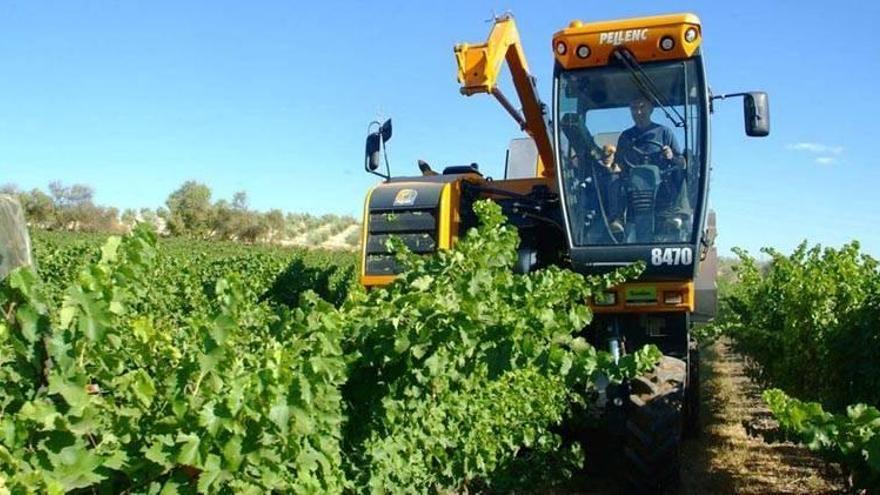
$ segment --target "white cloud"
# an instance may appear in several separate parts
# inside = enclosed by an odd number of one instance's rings
[[[815,154],[830,155],[839,155],[843,153],[845,147],[839,146],[835,146],[811,142],[799,142],[787,146],[788,149],[799,151],[803,151]]]
[[[841,156],[844,152],[844,147],[837,145],[829,145],[821,143],[811,142],[800,142],[786,145],[787,149],[799,152],[804,152],[814,156],[814,162],[821,165],[830,165],[838,163]]]

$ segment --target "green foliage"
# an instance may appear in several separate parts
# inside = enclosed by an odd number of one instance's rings
[[[815,402],[804,402],[789,397],[779,389],[770,389],[763,392],[763,398],[778,421],[783,431],[812,450],[820,452],[829,459],[847,466],[851,470],[853,485],[857,488],[867,489],[871,493],[880,490],[880,409],[862,404],[846,407],[846,414],[833,414],[826,412],[820,404]]]
[[[265,299],[293,307],[297,305],[301,294],[308,290],[313,290],[326,300],[339,306],[355,280],[356,256],[348,252],[313,250],[267,246],[248,246],[232,242],[204,241],[182,238],[159,239],[157,257],[154,263],[154,275],[148,283],[154,287],[140,303],[152,305],[153,310],[174,317],[191,312],[195,308],[212,304],[214,285],[218,279],[234,273],[243,274],[242,281]],[[38,271],[52,300],[59,300],[68,282],[88,263],[95,260],[103,236],[87,234],[37,232],[33,233],[34,255],[38,262]]]
[[[362,230],[360,228],[356,229],[353,229],[345,236],[344,243],[351,246],[358,246],[361,241]]]
[[[187,181],[180,187],[170,194],[166,202],[168,209],[167,224],[172,235],[186,235],[198,238],[204,238],[210,235],[214,213],[211,201],[211,191],[208,186],[194,181]]]
[[[761,379],[805,400],[816,400],[835,410],[841,410],[849,403],[864,402],[877,405],[880,393],[880,273],[877,260],[860,253],[857,242],[838,249],[800,246],[790,257],[768,249],[771,261],[765,268],[741,251],[741,263],[737,268],[739,281],[722,300],[721,323],[737,343],[737,347],[760,365]]]
[[[637,268],[592,280],[556,267],[522,276],[512,272],[518,238],[495,204],[478,203],[482,224],[452,250],[426,257],[400,253],[407,272],[389,287],[371,291],[349,290],[355,264],[332,259],[220,244],[211,252],[195,241],[159,242],[145,226],[123,239],[111,238],[97,251],[91,238],[48,236],[38,240],[39,274],[30,269],[15,270],[0,291],[0,491],[60,493],[86,488],[98,493],[266,493],[415,492],[455,490],[530,490],[571,474],[583,461],[578,445],[565,444],[556,431],[563,420],[581,408],[595,379],[623,380],[649,369],[660,358],[657,348],[646,348],[615,363],[577,336],[591,316],[585,302],[590,295],[637,273]],[[308,283],[342,306],[338,309],[306,290]],[[306,283],[295,284],[297,273],[305,275]],[[320,275],[320,266],[337,267]]]
[[[880,394],[880,273],[877,260],[859,252],[858,243],[853,243],[838,250],[802,245],[789,257],[768,249],[771,262],[763,266],[743,252],[739,252],[740,262],[736,269],[739,280],[723,298],[720,322],[715,328],[733,337],[737,349],[755,361],[759,380],[780,389],[769,390],[763,395],[783,429],[794,437],[851,469],[858,486],[880,489],[880,416],[876,408]],[[798,397],[808,402],[790,398],[786,394]],[[840,414],[826,413],[823,407]]]
[[[256,303],[259,296],[234,277],[217,281],[213,294],[217,305],[167,319],[144,303],[156,259],[154,235],[142,228],[126,239],[112,238],[102,247],[100,260],[86,266],[67,290],[59,307],[52,308],[36,275],[28,269],[14,272],[0,297],[6,318],[0,325],[0,376],[5,384],[0,399],[0,459],[0,472],[10,490],[59,493],[90,486],[102,491],[173,492],[179,488],[207,492],[263,493],[274,490],[301,492],[338,492],[344,488],[339,443],[342,420],[340,387],[346,376],[340,345],[342,327],[333,309],[321,300],[311,299],[308,309],[292,311]]]
[[[68,187],[57,181],[49,183],[50,195],[36,188],[30,191],[22,191],[12,184],[0,186],[0,192],[14,196],[20,202],[28,222],[32,226],[45,229],[87,232],[118,232],[122,230],[118,217],[119,213],[116,208],[96,205],[93,201],[94,191],[89,185],[77,184]]]
[[[719,320],[715,321],[710,323],[694,325],[691,330],[691,336],[701,345],[710,345],[725,334],[728,328]]]
[[[498,205],[480,202],[474,207],[483,223],[479,230],[469,232],[456,248],[431,257],[402,254],[402,262],[408,271],[391,286],[352,298],[345,307],[353,337],[349,345],[353,368],[344,396],[351,405],[346,448],[352,455],[353,477],[374,492],[421,492],[437,490],[463,490],[471,486],[492,487],[510,481],[497,478],[524,448],[537,458],[566,453],[561,460],[567,471],[576,468],[582,459],[574,446],[563,446],[561,438],[552,431],[600,373],[620,377],[628,371],[613,366],[610,356],[596,351],[577,335],[591,318],[586,299],[595,291],[602,291],[636,271],[588,280],[575,273],[553,267],[523,276],[512,273],[519,241],[515,228],[505,224]],[[642,361],[631,360],[630,369],[653,364],[647,354]],[[543,470],[532,466],[534,476]]]
[[[313,291],[323,299],[337,306],[342,304],[351,290],[356,280],[356,267],[353,256],[349,253],[344,253],[312,250],[304,252],[302,256],[295,257],[275,279],[265,296],[276,302],[290,306],[296,306],[301,296],[308,291]]]
[[[192,239],[203,239],[246,242],[285,243],[297,239],[297,243],[318,246],[358,222],[353,217],[329,214],[318,217],[308,214],[284,213],[277,209],[261,212],[249,208],[247,192],[237,191],[230,202],[224,198],[213,202],[211,189],[207,185],[194,181],[186,181],[168,196],[164,208],[153,210],[144,207],[139,211],[127,209],[120,213],[116,208],[97,205],[93,202],[94,191],[90,186],[79,184],[66,186],[59,182],[49,183],[49,194],[37,189],[23,191],[13,184],[0,185],[0,193],[14,196],[21,204],[29,226],[41,230],[114,234],[126,232],[139,223],[147,223],[156,227],[160,233]],[[346,237],[342,246],[335,247],[353,248],[357,246],[357,238]]]

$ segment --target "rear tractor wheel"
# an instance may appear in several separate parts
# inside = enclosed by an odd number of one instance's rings
[[[653,371],[631,381],[623,453],[623,467],[628,493],[661,493],[679,482],[680,448],[682,435],[687,365],[680,359],[664,356]]]

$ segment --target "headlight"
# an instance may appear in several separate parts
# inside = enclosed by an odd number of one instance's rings
[[[683,300],[684,300],[683,296],[681,292],[675,291],[677,292],[664,292],[664,304],[675,305],[682,304]]]

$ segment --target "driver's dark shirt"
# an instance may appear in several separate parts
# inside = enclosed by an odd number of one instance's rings
[[[636,125],[622,132],[618,139],[616,154],[618,158],[617,162],[622,164],[628,153],[634,156],[629,160],[634,160],[637,153],[630,151],[633,145],[651,154],[650,159],[656,160],[663,163],[654,163],[657,165],[671,165],[671,161],[662,157],[661,151],[655,144],[647,144],[653,141],[671,148],[674,156],[680,156],[681,152],[672,130],[665,126],[652,122],[644,129],[640,129]]]

